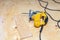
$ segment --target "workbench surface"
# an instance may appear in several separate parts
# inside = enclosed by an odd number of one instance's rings
[[[22,14],[22,13],[29,13],[30,8],[31,10],[34,10],[34,11],[39,10],[39,11],[44,11],[44,8],[41,7],[38,2],[37,0],[0,0],[0,34],[1,36],[0,36],[0,40],[39,40],[39,30],[40,30],[40,28],[35,28],[33,24],[33,21],[29,22],[29,17],[28,14]],[[51,20],[51,18],[48,16],[48,22],[46,26],[44,26],[41,37],[42,36],[42,40],[60,40],[60,29],[56,26],[57,25],[56,22],[53,21],[53,20]],[[26,28],[26,30],[24,29],[25,31],[27,31],[28,33],[31,34],[31,37],[27,37],[27,38],[21,39],[21,34],[19,32],[25,32],[24,31],[20,29],[21,26],[24,26],[24,28],[26,27],[28,27],[28,28]],[[50,11],[50,10],[47,10],[48,13],[55,19],[58,20],[60,19],[60,12],[57,12],[57,11]],[[49,2],[48,8],[52,8],[52,9],[60,9],[60,4],[56,4],[56,3],[52,2],[52,0],[45,0]],[[16,21],[16,19],[20,21]],[[42,5],[45,5],[44,3]],[[21,25],[18,25],[18,24],[21,24]],[[59,0],[57,0],[58,2]],[[19,18],[19,17],[21,17]],[[20,20],[20,19],[22,19]],[[26,20],[24,21],[24,20]],[[18,28],[16,29],[16,28]],[[28,30],[28,31],[27,31]],[[24,34],[24,33],[23,34]]]

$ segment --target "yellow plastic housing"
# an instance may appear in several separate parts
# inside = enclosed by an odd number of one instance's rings
[[[32,16],[32,18],[34,21],[34,25],[37,29],[38,28],[43,25],[45,25],[45,20],[47,16],[45,12],[39,12],[35,14]],[[44,19],[41,18],[44,17]]]

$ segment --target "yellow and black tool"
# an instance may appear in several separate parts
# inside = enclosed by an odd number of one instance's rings
[[[45,12],[35,11],[36,12],[33,11],[32,13],[30,9],[29,15],[29,19],[34,21],[34,27],[38,28],[45,25],[47,23],[48,19],[48,18]]]
[[[48,15],[47,17],[46,12],[35,11],[31,11],[30,9],[29,13],[29,17],[30,21],[33,20],[34,22],[34,27],[38,28],[41,27],[39,36],[40,40],[41,40],[41,35],[43,28],[43,26],[47,24],[48,20]]]
[[[22,13],[25,14],[29,14],[29,21],[34,21],[34,27],[38,28],[41,27],[39,36],[40,40],[41,40],[41,35],[43,28],[43,26],[47,24],[48,20],[48,15],[47,17],[46,12],[41,11],[43,12],[38,11],[34,11],[30,10],[29,13]]]

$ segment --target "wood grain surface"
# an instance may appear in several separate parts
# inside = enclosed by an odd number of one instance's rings
[[[39,40],[39,30],[40,30],[40,28],[35,28],[33,24],[33,21],[29,22],[29,17],[28,14],[22,14],[22,13],[29,13],[29,11],[30,9],[36,11],[36,10],[39,10],[39,11],[44,11],[44,8],[41,7],[38,2],[37,0],[0,0],[0,20],[2,21],[0,22],[0,27],[1,29],[0,30],[2,30],[2,32],[0,31],[0,34],[1,36],[0,36],[0,40]],[[60,29],[56,25],[57,25],[56,22],[52,21],[49,16],[48,16],[49,19],[48,22],[46,26],[44,26],[44,28],[43,28],[43,32],[42,32],[42,40],[60,40]],[[60,4],[57,4],[53,2],[52,0],[44,0],[49,2],[48,8],[52,8],[52,9],[60,9]],[[50,11],[50,10],[47,10],[47,12],[55,19],[58,20],[60,19],[60,12],[57,12],[57,11]],[[24,37],[24,35],[26,36],[27,35],[27,38],[21,39],[22,37]],[[45,5],[45,3],[42,3],[42,5]],[[26,32],[27,34],[24,34]],[[18,20],[17,22],[16,20]],[[21,27],[23,27],[22,29]],[[30,37],[28,37],[29,35]],[[59,0],[56,0],[59,1]],[[23,36],[20,36],[23,35]],[[17,17],[15,18],[15,17]],[[21,17],[19,18],[19,17]],[[3,25],[1,26],[1,25]],[[25,29],[25,28],[27,28]],[[22,33],[24,33],[22,34]],[[2,36],[4,36],[2,37]],[[3,24],[2,23],[3,23]],[[23,30],[24,29],[24,30]],[[2,34],[3,34],[3,35]]]

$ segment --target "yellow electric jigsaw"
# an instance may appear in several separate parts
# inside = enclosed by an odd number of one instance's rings
[[[36,11],[34,12],[33,10],[33,13],[30,9],[29,13],[29,17],[30,21],[33,20],[34,22],[34,27],[38,28],[45,25],[47,23],[48,19],[48,18],[45,12]]]

